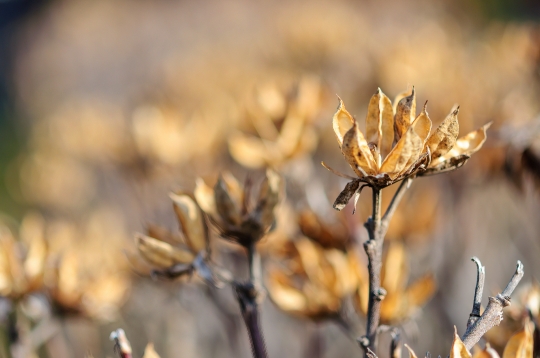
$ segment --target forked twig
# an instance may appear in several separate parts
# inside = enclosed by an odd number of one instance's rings
[[[489,302],[484,312],[472,325],[468,327],[462,338],[462,340],[468,350],[470,350],[481,338],[486,332],[495,326],[500,324],[503,318],[503,308],[509,306],[511,301],[510,296],[524,275],[523,264],[518,259],[516,270],[503,292],[494,297],[489,297]]]

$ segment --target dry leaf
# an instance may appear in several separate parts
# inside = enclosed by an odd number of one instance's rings
[[[502,358],[533,358],[533,350],[534,344],[532,330],[533,332],[534,327],[533,323],[527,320],[522,330],[513,335],[508,342],[504,350]]]
[[[458,328],[454,327],[455,330],[454,335],[454,339],[452,345],[450,354],[450,358],[472,358],[471,355],[466,348],[464,344],[461,340],[457,333],[457,329]]]
[[[152,343],[148,343],[145,349],[143,358],[160,358],[160,357],[157,353],[154,348],[154,344]]]
[[[428,146],[432,154],[432,158],[435,159],[444,155],[454,147],[459,133],[459,125],[457,116],[459,112],[459,106],[455,110],[451,111],[445,119],[431,136],[428,140],[426,145]]]
[[[194,255],[189,251],[175,247],[165,242],[143,235],[137,235],[136,240],[137,248],[143,257],[150,263],[163,268],[167,268],[178,263],[189,263],[194,259]]]
[[[411,125],[416,116],[416,100],[414,88],[413,87],[412,93],[408,96],[401,99],[398,103],[395,111],[394,124],[395,140],[397,141],[401,138]]]
[[[417,357],[414,351],[406,344],[403,345],[407,348],[407,349],[409,353],[409,358],[417,358]]]
[[[346,109],[342,100],[338,96],[339,102],[338,107],[336,112],[333,117],[333,128],[339,144],[340,149],[343,143],[345,134],[352,128],[355,121],[348,111]]]
[[[359,177],[375,174],[377,171],[377,166],[367,143],[358,127],[357,123],[354,122],[353,127],[347,132],[343,138],[343,142],[341,150],[346,159],[351,167]]]
[[[368,111],[366,117],[366,139],[368,143],[373,143],[379,146],[379,141],[382,135],[381,126],[381,108],[380,104],[381,98],[381,92],[379,88],[376,93],[372,96],[368,105]]]
[[[489,343],[486,343],[486,347],[482,350],[478,350],[473,356],[473,358],[500,358],[500,357],[496,350],[491,347]]]
[[[195,253],[203,250],[208,246],[206,232],[204,222],[201,211],[193,199],[186,195],[179,195],[171,192],[169,195],[173,201],[173,205],[177,218],[181,225],[181,229],[188,244]]]

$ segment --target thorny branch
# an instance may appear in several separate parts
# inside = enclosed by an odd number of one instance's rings
[[[261,293],[261,265],[260,256],[256,250],[254,242],[247,249],[248,253],[249,271],[250,280],[246,283],[235,283],[234,285],[241,311],[243,319],[249,334],[252,350],[253,358],[267,358],[267,352],[265,343],[260,324],[258,303]]]
[[[489,302],[484,312],[472,325],[468,327],[462,338],[462,340],[468,350],[470,350],[481,338],[487,331],[497,325],[499,325],[503,318],[503,308],[510,305],[510,296],[524,275],[522,262],[518,260],[516,270],[503,292],[494,297],[489,297]]]
[[[403,181],[392,199],[385,213],[381,219],[381,189],[377,188],[372,188],[373,194],[373,213],[365,225],[370,239],[363,244],[368,258],[369,288],[369,295],[366,334],[359,339],[359,343],[364,349],[366,358],[370,351],[376,351],[376,347],[377,331],[379,326],[381,303],[387,293],[380,285],[381,278],[380,276],[382,265],[383,241],[388,228],[389,223],[399,203],[413,180],[409,178]]]
[[[485,268],[477,257],[472,257],[471,259],[477,266],[477,278],[475,290],[473,303],[473,307],[469,318],[467,324],[467,329],[476,322],[480,316],[480,312],[482,296],[484,287],[485,275]]]

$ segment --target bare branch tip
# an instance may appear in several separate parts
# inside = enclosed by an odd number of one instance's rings
[[[485,266],[482,266],[482,264],[478,257],[475,256],[471,258],[471,262],[472,260],[477,266],[479,272],[481,273],[485,273]]]
[[[524,268],[522,263],[519,259],[517,262],[516,273],[517,274],[521,275],[524,274]]]

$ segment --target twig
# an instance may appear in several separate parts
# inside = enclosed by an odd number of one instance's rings
[[[481,303],[484,286],[485,276],[485,268],[477,257],[472,257],[471,259],[477,266],[477,278],[475,290],[473,303],[473,307],[469,318],[467,324],[467,329],[476,322],[480,316]]]
[[[475,323],[468,327],[462,338],[462,340],[468,350],[470,350],[481,338],[488,330],[497,325],[499,325],[503,318],[503,308],[509,306],[511,301],[510,296],[524,275],[522,262],[518,260],[516,270],[503,292],[494,297],[489,297],[489,302],[483,314],[477,319]]]
[[[132,351],[130,343],[127,338],[123,329],[120,328],[110,333],[110,340],[115,341],[114,349],[118,354],[120,358],[132,358]]]
[[[252,352],[254,358],[267,358],[266,346],[260,325],[258,303],[261,291],[261,264],[260,257],[255,247],[255,242],[246,248],[248,252],[249,272],[250,280],[246,283],[235,283],[234,285],[241,311],[243,319],[249,334],[251,344]]]
[[[406,191],[410,186],[413,178],[406,178],[400,185],[381,219],[381,189],[377,188],[372,188],[373,194],[373,213],[365,225],[370,239],[363,244],[368,258],[369,288],[369,294],[366,335],[359,339],[359,343],[364,349],[367,358],[368,346],[371,351],[376,351],[376,341],[380,317],[381,301],[385,298],[386,292],[380,285],[380,276],[382,265],[383,241],[389,225],[390,221]]]
[[[382,265],[382,246],[384,237],[380,235],[381,219],[381,189],[377,188],[372,188],[373,194],[373,213],[371,218],[367,221],[365,225],[369,235],[369,240],[364,243],[364,248],[368,257],[369,289],[366,335],[359,340],[360,345],[364,348],[366,357],[368,357],[368,351],[376,351],[376,345],[377,329],[379,325],[381,302],[384,298],[387,292],[380,286],[380,276]]]

